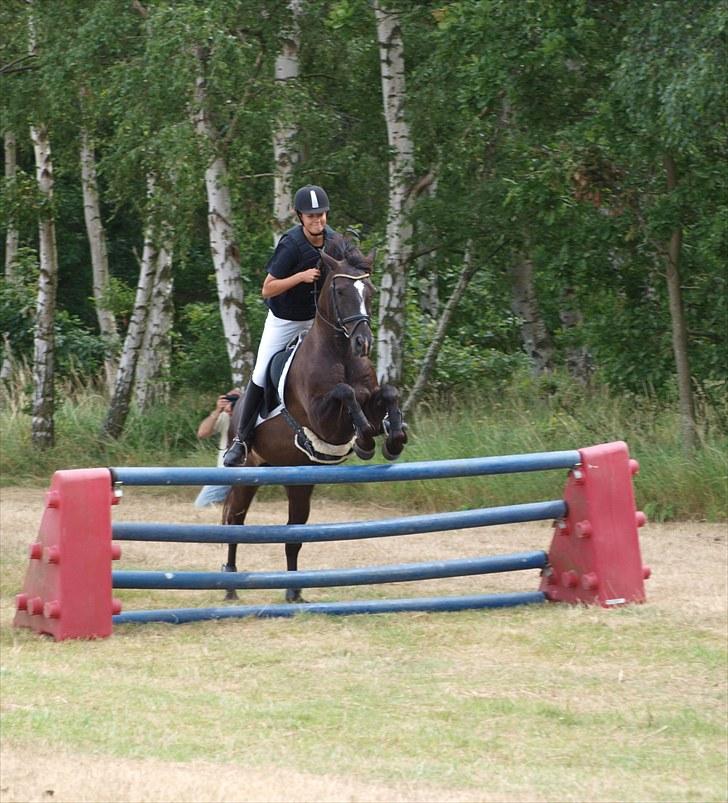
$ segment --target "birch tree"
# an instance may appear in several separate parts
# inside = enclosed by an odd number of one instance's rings
[[[116,439],[121,435],[129,412],[139,356],[145,336],[153,286],[158,267],[158,252],[153,221],[153,213],[150,207],[148,223],[145,228],[143,248],[133,310],[124,340],[113,392],[106,417],[101,428],[101,437]],[[148,180],[148,196],[151,204],[155,189],[154,179],[150,176]]]
[[[16,264],[19,242],[19,232],[14,217],[10,216],[7,222],[5,242],[5,278],[8,283],[15,282]],[[4,174],[7,187],[15,183],[17,174],[17,143],[14,131],[6,130],[3,137],[4,141]],[[0,380],[7,380],[10,376],[12,369],[12,357],[9,333],[3,332],[3,345],[4,351],[2,365],[0,369]]]
[[[405,112],[406,92],[404,50],[399,13],[385,7],[381,0],[375,0],[374,5],[380,62],[380,72],[384,111],[390,155],[388,167],[389,190],[385,262],[381,274],[377,343],[377,374],[380,382],[400,384],[403,377],[404,359],[403,347],[406,323],[405,300],[407,267],[411,253],[412,226],[409,218],[412,202],[411,188],[414,176],[414,149]]]
[[[54,330],[58,274],[58,260],[53,203],[54,195],[54,179],[50,140],[46,125],[40,121],[30,125],[30,135],[33,143],[38,189],[43,200],[39,215],[39,274],[35,324],[33,367],[33,390],[31,436],[33,445],[42,448],[54,446],[54,400],[55,354]],[[36,36],[32,5],[29,20],[29,53],[36,54]]]
[[[520,323],[521,339],[522,345],[531,365],[531,369],[534,376],[550,372],[553,368],[554,349],[550,334],[542,317],[535,286],[533,261],[528,254],[523,253],[514,260],[509,270],[512,286],[511,306]]]
[[[54,329],[58,274],[58,259],[52,202],[54,186],[53,167],[50,142],[47,130],[43,124],[31,126],[31,137],[35,153],[36,173],[39,190],[45,201],[40,213],[39,228],[39,277],[36,310],[33,367],[32,442],[37,447],[51,447],[54,443],[54,396],[55,354]]]
[[[291,200],[293,191],[292,182],[294,169],[299,157],[295,141],[298,128],[294,116],[294,105],[290,100],[291,93],[286,90],[297,81],[300,71],[298,54],[300,45],[299,19],[302,12],[302,0],[289,0],[287,21],[281,30],[281,49],[276,58],[274,71],[278,94],[282,101],[273,135],[274,179],[274,197],[273,204],[274,226],[274,247],[281,235],[293,222],[295,218]]]
[[[12,281],[14,277],[15,264],[17,257],[19,241],[19,233],[15,219],[8,220],[5,241],[5,275],[8,280]],[[15,182],[17,174],[17,143],[15,133],[7,129],[4,133],[4,176],[8,184]]]
[[[230,178],[227,163],[221,151],[220,135],[210,117],[206,75],[207,51],[203,46],[196,46],[195,51],[197,70],[194,92],[195,108],[194,123],[207,159],[205,178],[208,212],[207,217],[210,248],[215,269],[219,305],[234,386],[243,386],[252,371],[254,357],[250,344],[250,337],[244,306],[244,292],[241,276],[240,253],[232,225],[233,213],[229,184]]]
[[[163,224],[159,247],[156,253],[156,265],[151,292],[148,317],[137,363],[135,387],[135,400],[140,410],[149,409],[153,404],[168,404],[170,394],[171,334],[174,315],[172,261],[172,239],[169,224]]]
[[[118,368],[118,353],[120,341],[116,320],[113,312],[108,305],[110,280],[109,264],[106,231],[102,220],[97,177],[95,150],[91,137],[86,127],[80,129],[80,155],[84,216],[90,252],[92,269],[92,285],[99,331],[106,344],[107,350],[104,367],[107,388],[110,394],[113,388]]]

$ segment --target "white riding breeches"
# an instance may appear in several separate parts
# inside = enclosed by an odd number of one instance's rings
[[[293,339],[299,335],[308,331],[313,324],[314,319],[299,321],[278,319],[270,310],[267,315],[257,354],[256,362],[252,375],[252,381],[262,388],[265,384],[267,367],[274,354],[283,349]]]

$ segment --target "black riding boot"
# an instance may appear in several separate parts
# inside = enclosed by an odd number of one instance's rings
[[[264,389],[251,381],[247,386],[242,403],[242,411],[238,431],[231,445],[224,456],[223,463],[225,467],[233,467],[242,465],[247,457],[250,436],[253,430],[264,395]]]

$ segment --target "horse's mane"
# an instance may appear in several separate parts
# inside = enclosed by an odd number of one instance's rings
[[[351,240],[340,235],[335,235],[326,246],[326,253],[336,260],[344,260],[353,268],[366,273],[370,272],[372,266],[367,258]]]

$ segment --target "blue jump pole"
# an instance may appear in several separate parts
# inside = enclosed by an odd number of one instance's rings
[[[309,588],[389,583],[464,576],[543,568],[547,562],[547,555],[542,550],[522,553],[436,562],[401,564],[361,568],[330,570],[259,572],[170,572],[148,571],[113,571],[112,576],[112,588],[139,589],[264,589]]]
[[[198,485],[282,485],[339,484],[453,478],[571,468],[580,462],[579,451],[571,450],[502,456],[473,458],[427,462],[395,463],[383,465],[266,467],[216,468],[144,467],[111,468],[112,480],[128,485],[143,486]]]
[[[502,524],[563,518],[566,514],[566,505],[562,499],[541,502],[398,518],[367,521],[298,525],[211,525],[123,522],[115,522],[112,526],[112,537],[116,540],[166,542],[206,543],[296,543],[350,540],[451,530]]]
[[[240,606],[139,611],[117,614],[112,617],[113,624],[142,623],[163,623],[178,624],[208,620],[254,617],[260,618],[291,617],[300,614],[348,615],[405,612],[453,612],[479,609],[508,607],[546,602],[543,591],[514,593],[445,597],[322,603],[276,604],[256,606]]]

